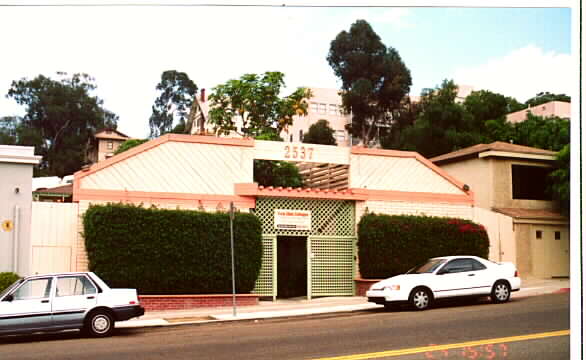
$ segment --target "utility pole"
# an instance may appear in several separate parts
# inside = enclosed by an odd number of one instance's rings
[[[230,231],[231,253],[232,278],[232,294],[233,312],[233,316],[236,317],[236,297],[235,276],[235,271],[234,248],[234,237],[233,226],[235,211],[233,202],[230,202]]]

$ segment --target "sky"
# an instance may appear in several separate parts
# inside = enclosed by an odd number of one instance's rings
[[[339,88],[340,84],[326,60],[330,44],[339,32],[346,30],[359,18],[368,21],[385,45],[396,49],[411,72],[413,82],[410,95],[419,95],[422,89],[438,87],[444,79],[513,97],[522,103],[539,92],[572,94],[578,80],[572,47],[572,12],[576,9],[543,7],[529,8],[512,8],[446,7],[423,1],[423,7],[394,7],[398,2],[383,1],[347,2],[306,2],[311,5],[350,4],[370,4],[374,7],[338,7],[184,6],[205,3],[197,0],[179,0],[172,2],[173,6],[156,6],[162,1],[122,1],[113,0],[109,2],[85,0],[70,3],[101,6],[68,6],[66,2],[0,0],[0,31],[2,51],[0,71],[0,116],[23,115],[25,109],[6,96],[13,80],[31,79],[41,74],[57,79],[56,72],[86,73],[95,78],[96,95],[104,101],[104,107],[119,116],[118,129],[129,136],[139,138],[148,137],[148,121],[157,92],[155,88],[164,70],[175,70],[187,73],[200,89],[205,88],[208,95],[215,86],[248,73],[284,72],[287,87],[282,95],[287,95],[299,87]],[[205,4],[282,4],[283,1],[262,0],[242,2],[219,0]],[[40,4],[61,6],[1,6],[16,4]],[[523,6],[543,4],[524,0]],[[557,6],[567,6],[573,2],[560,1]],[[301,4],[294,1],[286,4]]]

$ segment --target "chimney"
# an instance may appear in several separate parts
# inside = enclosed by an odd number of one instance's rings
[[[205,90],[206,89],[202,88],[200,94],[201,94],[200,96],[200,100],[201,102],[205,102],[206,101],[205,98]]]

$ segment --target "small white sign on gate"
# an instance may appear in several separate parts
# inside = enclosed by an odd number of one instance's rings
[[[311,230],[311,210],[295,210],[275,209],[274,224],[276,229],[297,230]]]

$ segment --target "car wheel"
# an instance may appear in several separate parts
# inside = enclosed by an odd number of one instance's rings
[[[432,302],[432,296],[428,289],[422,288],[417,288],[413,290],[410,296],[410,304],[417,310],[424,310],[430,307]]]
[[[505,281],[500,280],[495,283],[492,290],[491,294],[491,298],[493,302],[498,303],[502,303],[506,302],[510,299],[511,289],[510,290],[510,285]]]
[[[103,310],[101,310],[90,313],[86,319],[84,330],[89,336],[96,337],[106,337],[111,335],[114,329],[114,321],[112,316],[108,312]]]

